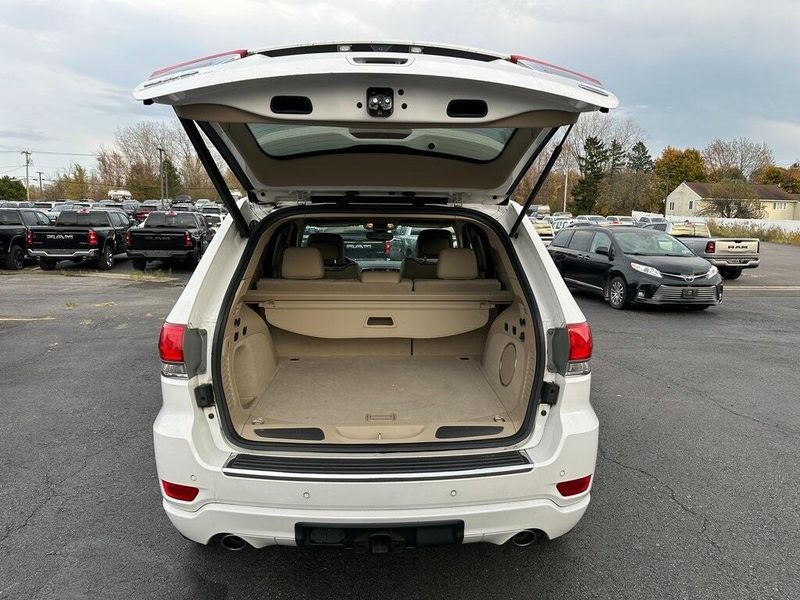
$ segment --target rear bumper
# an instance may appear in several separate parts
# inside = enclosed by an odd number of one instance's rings
[[[145,259],[150,260],[170,258],[181,259],[190,259],[194,254],[195,250],[193,248],[186,250],[145,250],[127,251],[128,257],[132,259]]]
[[[717,267],[734,268],[755,268],[759,266],[760,262],[760,257],[721,257],[719,258],[707,258],[707,260]]]
[[[95,248],[90,250],[71,250],[57,249],[51,250],[47,249],[43,250],[28,249],[28,254],[33,257],[42,258],[67,259],[72,258],[90,258],[97,257],[99,253],[99,249]]]
[[[486,505],[423,509],[381,511],[377,510],[306,510],[299,508],[266,508],[217,503],[208,504],[194,512],[184,511],[165,499],[163,505],[169,519],[183,536],[200,543],[209,543],[210,532],[229,533],[237,535],[256,548],[272,545],[296,545],[295,531],[297,523],[324,523],[329,525],[377,527],[392,525],[438,523],[445,521],[464,521],[463,543],[485,542],[503,544],[520,531],[527,529],[540,529],[551,539],[569,532],[579,521],[589,505],[590,497],[588,493],[577,502],[568,506],[560,506],[547,499],[541,499]]]

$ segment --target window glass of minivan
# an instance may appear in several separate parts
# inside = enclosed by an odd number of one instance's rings
[[[620,231],[615,233],[616,239],[623,252],[627,255],[662,256],[691,256],[695,254],[677,239],[667,233],[640,231]]]
[[[558,233],[552,241],[550,246],[561,247],[567,247],[573,234],[575,230],[571,229],[565,229]]]
[[[569,248],[580,251],[587,251],[595,231],[577,229],[574,233],[569,243]]]
[[[283,158],[314,154],[350,151],[369,152],[407,152],[435,155],[445,155],[460,159],[484,162],[493,160],[502,153],[515,130],[511,128],[426,128],[402,130],[395,129],[331,127],[316,125],[294,125],[253,123],[247,126],[261,149],[269,156]]]
[[[22,223],[21,219],[17,211],[13,209],[0,209],[0,225],[21,225]]]
[[[62,211],[58,216],[56,223],[58,225],[74,225],[96,227],[108,226],[110,224],[108,214],[102,211],[92,212],[88,212]]]
[[[590,246],[589,252],[596,253],[598,248],[606,248],[608,251],[611,247],[611,240],[608,234],[601,232],[597,232]]]

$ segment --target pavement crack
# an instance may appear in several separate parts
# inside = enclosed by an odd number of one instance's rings
[[[642,468],[627,464],[613,458],[610,458],[602,448],[598,448],[598,453],[603,460],[610,462],[624,469],[639,473],[654,481],[664,488],[669,492],[671,501],[684,511],[697,519],[701,520],[701,526],[698,533],[702,537],[719,552],[722,553],[722,551],[717,543],[708,535],[707,531],[710,521],[706,515],[700,513],[688,506],[678,498],[678,495],[674,488],[654,474]]]

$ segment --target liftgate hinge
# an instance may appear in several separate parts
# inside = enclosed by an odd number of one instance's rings
[[[210,384],[203,384],[195,388],[195,397],[198,407],[203,408],[207,408],[214,405],[214,401],[213,386]]]
[[[552,406],[557,403],[558,396],[560,389],[556,383],[552,382],[544,382],[543,384],[541,396],[541,403],[546,404]]]

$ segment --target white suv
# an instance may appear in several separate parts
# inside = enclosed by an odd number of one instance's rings
[[[525,213],[539,185],[522,206],[509,200],[531,164],[547,149],[549,170],[579,113],[614,108],[618,100],[595,79],[532,59],[448,46],[372,42],[308,45],[226,53],[157,71],[134,92],[137,100],[173,105],[229,213],[164,325],[160,336],[163,406],[154,425],[155,454],[166,513],[183,536],[203,544],[218,540],[229,549],[273,544],[362,548],[375,552],[445,543],[479,542],[528,544],[539,538],[556,538],[572,529],[587,509],[598,441],[598,421],[590,403],[591,331]],[[234,200],[207,143],[215,148],[248,196]]]

